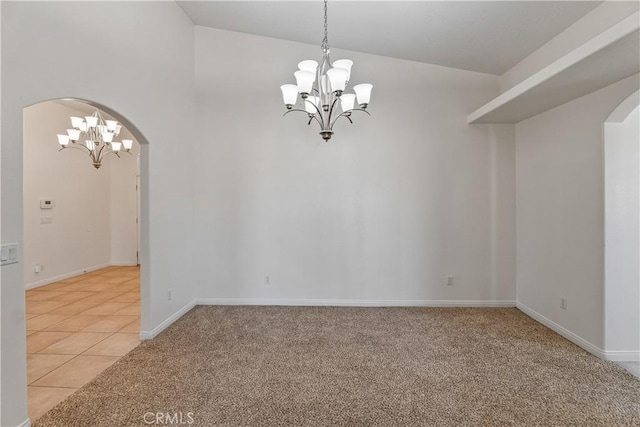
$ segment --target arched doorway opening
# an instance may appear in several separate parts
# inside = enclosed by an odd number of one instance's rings
[[[36,103],[23,109],[23,232],[24,283],[26,288],[27,362],[29,417],[33,421],[115,362],[138,343],[148,290],[145,268],[148,264],[147,233],[146,161],[148,145],[143,135],[123,116],[103,105],[85,100],[65,98]],[[99,114],[105,122],[111,120],[118,122],[117,142],[109,144],[107,151],[112,151],[120,141],[120,152],[104,156],[97,168],[95,158],[85,149],[59,151],[56,134],[65,134],[71,127],[70,117],[83,118],[85,126],[93,114]],[[132,141],[130,152],[126,151],[123,141]],[[83,135],[77,144],[85,144],[89,138]]]
[[[622,102],[612,113],[604,124],[605,194],[605,316],[604,334],[605,348],[609,359],[623,363],[628,369],[640,376],[640,134],[640,91],[637,91]]]

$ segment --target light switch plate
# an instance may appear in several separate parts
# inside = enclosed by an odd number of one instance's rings
[[[12,243],[10,244],[5,244],[1,245],[0,250],[0,265],[4,266],[5,265],[18,263],[18,243]]]

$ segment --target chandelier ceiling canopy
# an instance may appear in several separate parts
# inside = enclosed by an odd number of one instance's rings
[[[287,109],[285,115],[295,110],[307,114],[310,125],[313,120],[317,121],[321,129],[320,134],[326,142],[333,136],[333,127],[338,118],[344,117],[352,123],[351,115],[353,111],[360,111],[370,114],[366,110],[370,100],[372,84],[358,84],[353,87],[354,93],[346,93],[345,89],[349,81],[353,61],[346,59],[337,60],[332,63],[330,59],[330,49],[328,41],[327,18],[327,0],[324,0],[324,37],[322,43],[322,58],[320,64],[313,60],[304,60],[298,64],[299,70],[294,73],[296,84],[286,84],[281,86],[284,103]],[[302,100],[298,104],[298,94]]]
[[[116,120],[105,120],[97,108],[91,116],[79,117],[71,117],[71,124],[72,128],[67,129],[67,134],[57,134],[58,142],[61,146],[60,151],[69,148],[77,149],[84,152],[89,155],[93,165],[96,169],[100,168],[103,159],[106,155],[113,154],[119,157],[119,153],[123,151],[129,153],[133,145],[133,140],[123,139],[119,142],[114,140],[120,133],[122,127]],[[79,143],[80,139],[84,139],[84,143]]]

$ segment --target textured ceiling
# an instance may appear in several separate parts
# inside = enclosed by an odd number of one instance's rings
[[[329,6],[329,42],[334,47],[500,75],[562,31],[602,2],[591,1],[330,1]],[[323,1],[187,1],[178,3],[194,23],[198,25],[313,44],[320,44],[323,30]]]

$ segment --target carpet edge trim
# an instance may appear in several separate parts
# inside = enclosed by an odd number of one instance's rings
[[[256,305],[289,306],[343,306],[366,307],[497,307],[516,307],[516,300],[366,300],[344,299],[277,299],[243,298],[197,298],[196,305]]]
[[[188,303],[166,319],[159,325],[150,331],[140,331],[140,340],[149,340],[154,338],[172,324],[193,308],[196,304],[196,299],[195,299]]]

